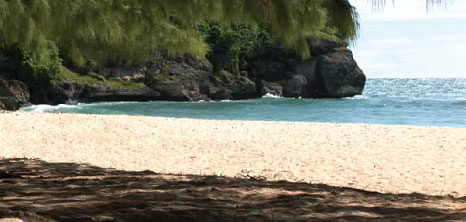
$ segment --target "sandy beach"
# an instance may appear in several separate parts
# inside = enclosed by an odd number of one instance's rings
[[[230,177],[264,179],[271,181],[285,180],[291,182],[302,182],[340,187],[347,187],[387,193],[420,193],[430,195],[449,195],[457,197],[466,196],[466,129],[404,126],[310,123],[243,121],[224,121],[160,118],[136,116],[112,116],[61,114],[16,113],[0,113],[0,158],[36,158],[53,163],[60,162],[85,163],[100,167],[134,171],[150,170],[159,173],[206,175],[218,175]]]

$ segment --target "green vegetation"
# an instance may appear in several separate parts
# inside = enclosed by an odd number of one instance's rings
[[[121,79],[112,77],[113,78],[110,78],[106,81],[105,82],[104,86],[107,86],[115,88],[125,88],[131,90],[136,90],[145,88],[145,84],[141,82],[136,82],[133,80],[126,81]]]
[[[104,64],[109,61],[122,60],[129,62],[147,59],[161,48],[174,55],[189,53],[202,58],[208,51],[208,46],[205,42],[202,35],[196,28],[196,23],[207,19],[222,25],[241,24],[253,27],[266,26],[285,45],[298,51],[305,56],[309,54],[304,39],[307,35],[316,33],[331,20],[337,28],[341,38],[352,39],[355,35],[357,27],[355,12],[347,0],[156,0],[80,0],[66,1],[44,0],[0,0],[0,44],[7,46],[16,44],[32,55],[33,59],[39,61],[47,58],[51,51],[50,44],[60,49],[61,54],[71,58],[74,64],[83,66],[90,60],[98,64]]]
[[[76,73],[71,71],[68,69],[63,67],[62,71],[55,79],[51,80],[51,84],[59,84],[63,82],[79,83],[80,84],[94,86],[100,86],[118,88],[124,88],[128,89],[133,90],[141,89],[145,87],[145,84],[140,82],[136,82],[133,80],[126,81],[121,79],[112,77],[112,78],[107,79],[103,76],[96,73],[92,73],[88,75],[80,75]]]
[[[15,78],[33,84],[41,85],[45,87],[52,81],[56,83],[65,76],[70,79],[92,83],[97,78],[77,76],[70,77],[70,73],[62,68],[62,59],[67,67],[101,66],[106,64],[122,62],[128,64],[147,60],[162,51],[172,55],[180,55],[188,53],[199,58],[207,57],[213,65],[215,73],[225,70],[238,75],[241,58],[248,56],[254,50],[275,41],[294,50],[305,57],[310,55],[305,38],[316,34],[330,22],[335,26],[336,33],[342,38],[349,40],[354,38],[357,28],[355,12],[347,0],[156,0],[80,0],[66,1],[44,0],[0,0],[0,50],[14,56],[19,68]],[[157,78],[164,78],[173,81],[178,81],[177,76],[163,75]],[[333,11],[337,12],[346,11],[340,16],[332,16]],[[120,81],[102,81],[117,86]],[[346,23],[337,22],[341,20]]]
[[[212,76],[215,80],[216,82],[221,83],[225,83],[227,84],[233,82],[238,82],[242,84],[243,85],[247,85],[254,86],[255,84],[255,83],[245,76],[241,75],[233,74],[227,71],[223,70],[220,71]]]
[[[335,28],[329,27],[324,27],[323,29],[318,32],[315,36],[318,39],[330,39],[336,41],[343,41],[339,38],[338,37],[337,32]]]
[[[158,75],[157,75],[153,77],[155,80],[159,80],[172,82],[176,82],[180,81],[180,77],[175,75],[164,74],[160,74]]]
[[[63,68],[62,72],[55,78],[50,82],[53,84],[59,84],[66,81],[67,82],[83,84],[88,85],[93,85],[103,81],[99,78],[97,78],[95,74],[93,75],[80,75],[74,72],[73,72],[66,68]]]
[[[34,86],[32,90],[36,88],[45,88],[55,84],[59,84],[64,81],[69,82],[79,83],[87,85],[96,85],[113,87],[117,88],[140,89],[145,87],[144,83],[139,83],[132,80],[126,81],[116,78],[105,79],[103,76],[96,73],[91,73],[87,75],[80,75],[62,66],[62,61],[59,56],[57,48],[52,48],[49,55],[43,59],[38,61],[31,58],[31,55],[26,52],[16,45],[14,45],[1,50],[0,51],[0,55],[10,58],[8,62],[12,69],[7,71],[5,67],[0,67],[0,72],[6,73],[15,79],[20,80],[26,83],[30,86]]]
[[[206,41],[210,45],[210,50],[207,55],[207,58],[211,63],[213,67],[213,71],[216,75],[222,70],[228,70],[238,75],[240,71],[239,66],[240,60],[250,55],[254,51],[263,47],[278,44],[278,41],[264,28],[258,28],[254,29],[244,25],[238,25],[222,26],[218,24],[210,22],[201,22],[198,26],[199,30],[204,33]]]
[[[247,85],[254,86],[255,84],[255,83],[246,77],[244,76],[236,76],[237,80],[241,82],[242,84]]]
[[[20,80],[30,85],[42,84],[47,86],[50,81],[58,77],[62,71],[62,61],[59,57],[58,53],[58,49],[52,44],[50,43],[47,57],[44,54],[44,59],[40,60],[34,60],[28,52],[22,49],[17,45],[13,45],[4,48],[0,51],[0,55],[4,56],[9,59],[8,63],[13,68],[10,70],[5,70],[9,75],[14,76],[15,79]],[[4,67],[0,67],[0,69],[4,69]]]
[[[154,76],[153,78],[156,80],[165,81],[174,82],[178,82],[180,79],[180,77],[175,75],[170,74],[169,70],[169,66],[167,65],[163,65],[165,66],[161,67],[159,74]]]
[[[141,87],[140,84],[133,85],[120,80],[100,80],[91,76],[72,75],[61,66],[63,59],[68,67],[100,66],[115,62],[130,64],[134,62],[145,61],[161,51],[174,55],[190,54],[199,57],[206,57],[211,61],[216,75],[224,69],[238,76],[240,60],[261,47],[276,42],[293,50],[305,57],[310,57],[310,51],[305,40],[307,37],[334,38],[350,41],[356,38],[358,26],[357,13],[348,0],[117,0],[75,0],[71,1],[49,0],[0,0],[0,53],[13,58],[17,70],[14,77],[31,85],[41,85],[45,88],[51,81],[55,83],[64,78],[87,82],[100,81],[99,84],[107,84],[128,87]],[[383,6],[385,0],[371,0],[374,6]],[[157,78],[166,78],[172,81],[177,81],[176,76],[163,75]],[[428,5],[443,2],[439,0],[426,0]]]

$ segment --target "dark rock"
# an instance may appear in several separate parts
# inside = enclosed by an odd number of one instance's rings
[[[263,81],[263,80],[261,81],[262,85],[261,93],[262,95],[269,94],[277,96],[283,96],[283,87],[280,83]]]
[[[11,80],[7,81],[3,80],[0,80],[0,96],[7,97],[11,97],[19,101],[27,102],[30,96],[27,87],[23,82],[15,80]]]
[[[156,100],[160,97],[160,93],[156,92],[149,87],[145,87],[138,89],[131,89],[123,87],[116,87],[97,85],[86,85],[79,83],[68,82],[64,82],[59,86],[54,86],[52,90],[54,91],[52,100],[55,101],[52,103],[64,103],[76,101],[83,102],[113,101],[145,101]]]
[[[212,67],[205,61],[197,60],[189,56],[183,56],[185,57],[169,58],[163,61],[159,60],[153,62],[153,65],[148,68],[145,75],[146,77],[146,84],[152,89],[160,94],[159,99],[162,100],[185,101],[189,101],[208,100],[207,94],[210,86],[209,77],[212,72]]]
[[[14,111],[20,108],[19,104],[18,106],[18,101],[11,97],[0,97],[0,110]]]
[[[291,78],[294,73],[296,73],[296,68],[302,60],[294,54],[288,52],[286,49],[278,47],[273,47],[251,57],[247,69],[250,78],[256,82],[263,80],[270,82],[276,82],[284,80]]]
[[[353,59],[351,51],[345,48],[345,44],[334,40],[309,40],[312,56],[310,59],[303,60],[295,56],[289,55],[285,49],[279,48],[274,48],[254,56],[249,63],[248,72],[252,80],[260,84],[259,91],[262,95],[270,93],[282,91],[283,96],[288,97],[319,98],[340,98],[363,94],[362,93],[366,79],[364,74]],[[272,89],[270,83],[274,84]]]
[[[345,50],[340,50],[333,53],[320,56],[317,66],[317,84],[319,92],[319,97],[332,97],[336,98],[349,97],[362,94],[366,79],[364,74],[355,61],[350,50],[344,49]]]
[[[232,91],[228,89],[220,87],[216,87],[214,86],[209,88],[209,98],[211,98],[213,100],[229,100],[233,99],[232,96]]]
[[[77,99],[76,101],[86,101],[90,102],[107,101],[145,101],[156,100],[159,98],[160,94],[154,91],[148,87],[146,87],[139,89],[130,89],[118,87],[94,86],[86,86],[80,95],[81,99]]]
[[[322,55],[331,53],[340,48],[346,48],[347,45],[348,44],[342,41],[331,39],[313,38],[309,38],[307,41],[310,48],[311,55]]]
[[[306,97],[307,93],[307,87],[308,83],[306,77],[303,75],[296,75],[289,79],[286,83],[284,89],[283,95],[287,97]]]
[[[0,110],[8,110],[13,111],[19,109],[23,105],[28,103],[30,96],[27,86],[22,82],[14,80],[4,81],[6,80],[0,80]]]
[[[14,59],[10,57],[7,57],[3,55],[0,55],[0,79],[8,80],[17,73],[18,69],[18,62]]]
[[[132,67],[128,68],[122,67],[102,67],[104,68],[100,68],[99,73],[100,74],[106,78],[117,77],[121,78],[129,76],[136,78],[143,78],[145,73],[145,69],[141,67]]]
[[[242,99],[248,99],[257,97],[256,84],[249,79],[243,75],[235,75],[230,73],[226,71],[221,71],[219,78],[212,78],[215,85],[213,88],[220,88],[221,95],[217,93],[213,95],[211,94],[208,96],[216,99],[214,100],[229,99],[235,100]]]
[[[223,71],[215,77],[212,71],[212,67],[209,62],[193,58],[188,56],[173,58],[167,58],[162,61],[154,61],[152,67],[148,68],[146,74],[146,84],[155,91],[160,93],[160,100],[185,101],[212,100],[243,99],[253,98],[257,95],[255,84],[246,77],[247,72],[243,72],[243,75],[236,75]]]
[[[238,77],[233,84],[228,87],[232,90],[231,96],[232,94],[232,99],[236,100],[241,99],[248,99],[255,98],[257,97],[256,88],[256,84],[250,80],[244,77]]]

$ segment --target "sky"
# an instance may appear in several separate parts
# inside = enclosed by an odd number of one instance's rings
[[[446,5],[435,6],[426,10],[425,0],[395,0],[393,5],[392,0],[387,0],[385,8],[380,10],[374,9],[369,0],[349,0],[359,12],[360,18],[360,26],[359,37],[351,47],[358,64],[369,78],[399,77],[410,78],[466,78],[466,0],[447,0]]]

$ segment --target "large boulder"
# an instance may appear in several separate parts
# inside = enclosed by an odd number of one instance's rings
[[[319,96],[336,98],[349,97],[362,94],[365,85],[366,77],[353,58],[352,52],[346,49],[342,49],[329,54],[321,55],[317,64],[317,83],[319,92]]]
[[[10,80],[8,81],[0,79],[0,110],[8,110],[13,111],[19,109],[23,105],[28,103],[30,96],[27,86],[23,82],[15,80]]]
[[[184,101],[208,100],[209,84],[210,86],[209,77],[212,72],[212,67],[208,62],[196,59],[189,56],[182,56],[184,57],[164,58],[152,61],[148,66],[145,76],[146,76],[145,82],[151,89],[160,94],[159,100]]]

